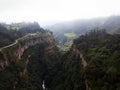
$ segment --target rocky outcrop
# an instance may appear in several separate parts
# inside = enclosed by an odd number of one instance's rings
[[[44,51],[46,56],[50,55],[54,55],[52,54],[56,51],[54,49],[55,47],[55,46],[51,44],[52,45],[48,45],[50,46],[46,47]]]
[[[1,59],[0,62],[0,68],[3,69],[4,69],[4,64],[5,66],[4,60]]]
[[[72,53],[76,55],[80,55],[79,56],[82,61],[83,68],[84,67],[88,66],[87,65],[87,63],[82,53],[77,49],[75,45],[73,45],[72,48]]]
[[[5,59],[3,59],[7,57],[5,56],[4,58],[0,58],[0,71],[5,69],[6,66],[8,66],[8,61]]]
[[[76,55],[76,56],[80,56],[79,57],[82,61],[82,66],[85,67],[87,66],[87,62],[84,57],[82,53],[77,49],[75,45],[73,45],[72,48],[72,53]],[[91,90],[91,88],[89,87],[87,78],[85,78],[85,82],[86,90]]]
[[[23,43],[24,42],[20,43],[19,40],[17,43],[10,47],[6,48],[1,51],[3,55],[4,58],[2,59],[0,59],[0,69],[2,69],[2,70],[7,66],[9,65],[11,61],[19,61],[20,60],[22,55],[23,55],[24,51],[32,46],[39,44],[43,44],[44,43],[49,44],[49,46],[45,48],[45,53],[46,51],[48,55],[49,54],[55,52],[51,49],[54,47],[53,43],[54,39],[52,35],[47,35],[49,36],[45,36],[32,39],[28,40]]]
[[[31,40],[25,43],[24,44],[24,45],[19,44],[19,46],[16,50],[12,51],[14,52],[14,55],[18,60],[21,59],[21,55],[22,56],[24,51],[30,47],[38,44],[46,43],[51,44],[53,41],[53,36],[47,36],[49,37],[45,37],[39,38],[35,40]]]

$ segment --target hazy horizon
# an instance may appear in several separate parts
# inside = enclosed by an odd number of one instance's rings
[[[15,22],[23,22],[23,21],[27,22],[31,22],[36,21],[40,23],[40,25],[44,26],[47,25],[51,25],[55,23],[66,21],[70,21],[80,19],[88,19],[100,17],[107,17],[113,15],[120,15],[120,5],[119,7],[120,0],[84,0],[18,0],[0,0],[0,13],[1,11],[0,18],[0,22],[4,22],[8,23]]]

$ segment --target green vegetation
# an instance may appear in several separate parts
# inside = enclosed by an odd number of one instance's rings
[[[64,33],[64,37],[65,36],[69,38],[74,38],[76,35],[73,33]]]
[[[81,59],[79,59],[79,55],[77,55],[77,56],[69,51],[65,54],[64,54],[62,58],[61,57],[61,62],[62,64],[60,66],[60,70],[57,72],[55,77],[51,85],[51,86],[50,90],[78,90],[82,89],[80,90],[85,90],[85,86],[84,82],[85,78],[84,79],[83,71],[81,65]]]
[[[19,39],[18,38],[18,42],[23,43],[27,42],[25,41],[35,40],[39,38],[44,38],[52,35],[48,32],[46,33],[34,33],[28,34],[25,36]]]
[[[57,50],[54,51],[58,51],[58,52],[55,52],[55,54],[49,55],[44,56],[46,52],[44,52],[47,47],[52,44],[47,43],[44,43],[31,47],[27,50],[24,53],[21,60],[17,60],[19,61],[17,62],[16,63],[17,59],[15,59],[11,53],[12,53],[12,48],[14,51],[15,47],[11,47],[7,49],[5,49],[3,53],[7,53],[6,54],[9,59],[10,65],[4,70],[0,72],[0,76],[4,78],[0,78],[0,89],[6,90],[10,88],[11,90],[13,89],[13,85],[15,81],[17,81],[16,88],[18,90],[34,90],[38,90],[36,89],[42,90],[42,83],[43,79],[48,81],[46,83],[52,82],[48,80],[50,80],[54,77],[53,76],[57,70],[55,72],[54,69],[53,69],[53,71],[50,69],[54,68],[55,68],[58,62],[57,58],[58,60],[59,51],[56,49],[58,48],[53,48]],[[27,61],[29,55],[31,55],[32,56],[28,59],[30,60],[28,65],[26,65],[26,61]],[[27,70],[26,73],[21,76],[20,72],[24,73],[25,68]],[[0,56],[1,57],[2,57],[2,53]],[[49,86],[50,85],[46,86],[49,87]],[[7,84],[8,86],[5,85]],[[43,36],[42,38],[44,38]],[[52,77],[51,75],[52,73]],[[52,61],[49,61],[50,60]],[[6,76],[3,76],[4,75]]]
[[[34,52],[33,51],[35,52],[33,53],[31,59],[30,57],[30,61],[27,68],[28,68],[28,83],[29,81],[28,85],[30,90],[42,90],[42,85],[44,79],[45,81],[47,89],[48,88],[50,87],[50,83],[51,83],[58,69],[57,67],[59,66],[57,66],[58,60],[58,55],[57,51],[56,54],[51,55],[53,56],[49,55],[51,56],[47,55],[49,56],[44,56],[43,51],[45,54],[44,50],[47,46],[44,44],[40,44],[42,45],[39,45],[35,47],[30,48],[30,49],[25,52],[26,54],[30,52]]]
[[[29,34],[23,37],[18,39],[17,41],[13,43],[13,45],[6,48],[1,51],[1,52],[5,54],[9,60],[10,61],[14,61],[12,60],[16,61],[17,60],[17,56],[16,58],[12,56],[14,55],[10,54],[15,52],[15,50],[18,50],[16,49],[20,47],[18,46],[26,45],[27,42],[29,42],[40,39],[42,40],[42,38],[45,38],[51,35],[48,31],[47,33],[37,33]]]
[[[46,39],[44,38],[51,36],[51,32],[45,30],[41,28],[36,24],[31,25],[27,24],[27,26],[25,25],[24,24],[20,30],[8,30],[4,27],[0,25],[0,40],[2,40],[0,44],[2,46],[11,43],[17,39],[19,39],[17,43],[7,48],[2,50],[2,52],[0,52],[0,64],[2,67],[2,62],[4,62],[5,58],[3,57],[7,57],[9,62],[7,67],[3,69],[0,69],[0,90],[13,90],[14,85],[16,89],[17,90],[42,90],[42,84],[44,80],[45,82],[45,87],[49,90],[86,90],[86,86],[85,82],[87,79],[87,83],[91,90],[119,90],[120,88],[120,35],[118,34],[114,34],[112,35],[105,32],[107,31],[103,29],[101,30],[92,30],[76,39],[72,42],[71,40],[76,36],[72,33],[65,33],[63,36],[64,39],[58,44],[58,42],[56,43],[59,45],[60,49],[59,49],[54,45],[54,41],[49,43],[50,42],[46,42],[32,46],[26,50],[23,54],[21,59],[19,60],[18,61],[16,57],[13,57],[14,50],[20,46],[18,45],[24,45],[29,44],[25,42],[34,41],[38,40],[39,37],[41,41]],[[83,68],[83,61],[80,57],[80,53],[82,53],[84,58],[87,62],[87,66]],[[11,39],[11,41],[6,43],[1,43],[5,40],[6,41],[8,40]],[[61,46],[65,46],[62,49]],[[73,47],[75,46],[76,48]]]
[[[89,31],[93,29],[97,29],[95,28],[102,29],[100,28],[105,29],[108,31],[106,32],[111,32],[112,30],[112,33],[120,33],[119,26],[120,28],[120,16],[109,16],[111,17],[101,18],[95,18],[86,20],[82,19],[83,20],[77,20],[66,22],[54,24],[54,25],[46,27],[51,30],[52,30],[55,37],[55,39],[58,43],[57,44],[61,45],[61,41],[63,45],[65,44],[63,43],[67,43],[63,41],[67,41],[64,35],[66,33],[71,33],[71,32],[75,34],[77,38],[78,36],[79,38],[79,36],[84,34]],[[72,40],[73,42],[74,37]]]
[[[92,90],[119,90],[120,86],[120,76],[119,78],[120,72],[119,66],[120,64],[119,60],[120,62],[119,56],[120,58],[120,35],[110,35],[105,32],[105,30],[94,30],[92,31],[91,31],[87,34],[79,37],[79,38],[74,41],[74,43],[81,52],[82,50],[82,52],[88,63],[88,67],[87,65],[85,72],[85,77],[87,78],[89,83]]]
[[[15,23],[17,24],[9,24],[11,25],[4,24],[0,24],[0,47],[2,47],[8,45],[12,43],[17,39],[22,37],[30,33],[40,33],[38,32],[42,33],[46,33],[50,31],[47,31],[40,27],[38,23],[19,23],[21,24],[17,23],[19,24]],[[11,26],[11,28],[6,28],[10,26]],[[18,27],[20,27],[19,30],[18,29],[17,31]],[[15,29],[17,30],[12,30]]]
[[[73,33],[64,33],[64,35],[60,38],[55,38],[57,39],[55,40],[60,42],[56,42],[57,45],[61,51],[62,52],[64,53],[68,51],[70,48],[73,42],[73,39],[77,36]],[[61,41],[59,41],[60,39]]]
[[[18,85],[20,83],[20,79],[22,80],[22,78],[20,78],[20,74],[20,72],[24,69],[25,65],[24,67],[25,63],[21,61],[18,62],[12,62],[10,66],[5,69],[5,71],[0,71],[0,78],[1,76],[0,81],[0,90],[12,90],[13,89],[13,85],[14,81],[18,81]]]
[[[61,67],[60,71],[58,71],[55,78],[52,83],[51,90],[84,90],[86,89],[85,80],[87,79],[89,87],[92,89],[90,90],[119,90],[120,88],[120,76],[119,78],[120,72],[120,58],[119,60],[120,54],[120,35],[113,35],[107,34],[105,30],[93,30],[88,33],[79,37],[80,38],[75,39],[73,45],[75,45],[79,51],[83,53],[84,57],[86,60],[88,64],[86,67],[83,67],[81,58],[80,58],[78,54],[74,53],[73,53],[72,49],[65,54],[63,56],[61,59]]]
[[[0,77],[3,77],[1,78],[0,79],[0,90],[9,90],[7,89],[13,90],[13,89],[15,85],[16,90],[43,90],[42,87],[43,80],[45,80],[46,86],[46,87],[50,87],[49,83],[51,83],[55,75],[58,70],[58,69],[57,65],[59,60],[60,54],[57,48],[55,46],[50,53],[46,52],[45,53],[46,48],[50,46],[54,46],[54,41],[53,44],[50,40],[50,43],[45,41],[47,37],[51,38],[51,32],[39,29],[40,30],[35,31],[31,33],[28,33],[16,40],[18,41],[14,44],[14,43],[8,47],[4,49],[0,52],[0,64],[1,65],[2,62],[3,64],[5,59],[7,60],[9,65],[3,70],[0,66],[0,71]],[[33,44],[35,40],[39,40],[40,39],[43,43],[32,46],[23,53],[22,59],[18,60],[18,58],[14,56],[14,54],[19,47],[20,46],[28,44],[28,42],[33,41]],[[29,62],[30,63],[26,64],[26,61],[27,63],[29,58]],[[9,30],[4,31],[7,32],[9,32]],[[52,52],[52,56],[51,54]],[[5,57],[4,56],[5,54]]]
[[[9,30],[20,30],[20,27],[18,26],[7,26],[6,28]]]

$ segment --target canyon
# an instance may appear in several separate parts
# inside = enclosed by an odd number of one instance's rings
[[[29,39],[25,42],[22,43],[18,41],[21,40],[21,38],[20,39],[15,41],[14,43],[1,48],[0,49],[1,53],[3,54],[3,58],[1,59],[0,60],[1,60],[0,65],[1,68],[0,69],[3,69],[10,64],[11,61],[16,61],[16,62],[21,59],[21,57],[26,49],[31,48],[29,47],[34,46],[38,44],[48,43],[50,45],[48,48],[47,46],[45,50],[49,55],[49,53],[52,54],[53,53],[52,49],[54,48],[53,41],[54,39],[52,35],[48,35],[48,36],[39,37],[35,39],[33,38],[29,40]],[[33,34],[30,34],[30,36],[33,36]],[[25,36],[23,37],[22,38],[23,40],[24,37],[27,37]]]

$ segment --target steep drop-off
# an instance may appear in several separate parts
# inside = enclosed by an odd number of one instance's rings
[[[118,34],[111,35],[107,33],[105,29],[99,30],[93,30],[85,34],[74,40],[72,45],[70,49],[65,53],[61,55],[61,53],[54,43],[54,39],[52,33],[48,31],[42,30],[38,30],[34,32],[34,31],[35,26],[30,33],[28,29],[27,28],[28,32],[26,32],[26,34],[21,37],[16,39],[16,41],[8,45],[6,45],[0,48],[0,89],[3,90],[119,90],[120,88],[120,67],[119,69],[120,63],[120,35]],[[22,30],[26,30],[25,28]]]
[[[119,90],[120,88],[120,57],[120,35],[118,34],[111,35],[105,32],[107,31],[103,30],[93,30],[88,33],[85,34],[74,40],[74,42],[70,50],[61,58],[62,62],[61,69],[57,74],[54,81],[52,82],[52,86],[53,85],[51,90]]]
[[[28,89],[37,90],[42,90],[42,81],[45,80],[43,81],[47,80],[45,84],[46,84],[46,87],[48,87],[47,82],[51,82],[48,80],[51,79],[50,75],[49,68],[53,68],[57,60],[55,59],[59,58],[56,56],[57,50],[57,49],[54,43],[54,39],[52,33],[50,32],[37,27],[33,27],[34,25],[30,28],[30,27],[28,27],[32,25],[27,24],[29,25],[26,29],[25,27],[23,32],[26,32],[26,34],[19,38],[15,40],[16,41],[12,43],[7,45],[0,48],[0,89],[3,90],[30,90]],[[34,75],[37,75],[34,80],[36,80],[33,82],[33,81]],[[36,68],[38,70],[38,74],[36,71]],[[33,31],[29,31],[28,29],[31,28],[29,29]],[[35,86],[38,85],[39,83],[39,86]],[[6,33],[8,32],[6,31],[5,31]],[[33,83],[35,82],[36,82],[35,84]],[[36,28],[38,29],[33,29]],[[31,72],[34,71],[36,72]],[[47,77],[49,76],[50,78]],[[38,80],[39,77],[39,82]],[[19,31],[21,32],[23,31]],[[51,72],[53,72],[52,70]],[[40,72],[41,71],[43,72]]]
[[[3,58],[2,61],[4,61],[0,63],[0,67],[3,68],[9,64],[10,62],[14,61],[18,62],[17,61],[21,59],[21,57],[26,49],[27,49],[32,46],[43,43],[47,43],[52,44],[53,40],[53,36],[51,35],[49,34],[51,33],[45,33],[44,35],[39,33],[35,34],[30,34],[21,38],[17,40],[14,44],[6,46],[6,48],[2,48],[1,53],[3,54]]]

